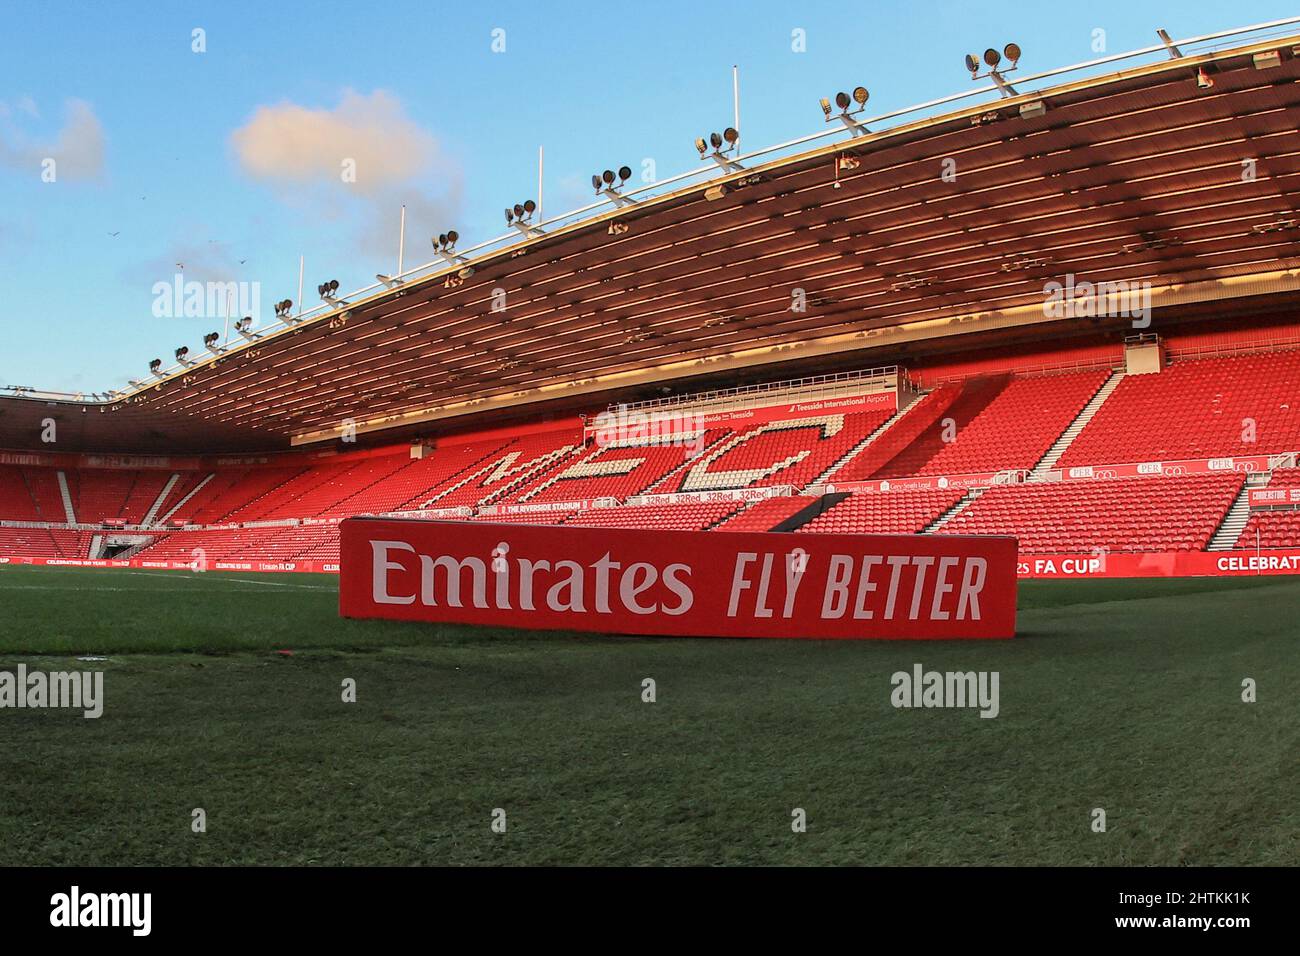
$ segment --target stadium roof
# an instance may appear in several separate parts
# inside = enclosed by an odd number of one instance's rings
[[[343,422],[394,437],[440,422],[562,400],[589,402],[639,384],[683,379],[853,355],[878,365],[908,346],[957,335],[978,345],[1013,327],[1046,336],[1077,330],[1081,322],[1044,313],[1044,288],[1050,281],[1149,282],[1158,310],[1245,297],[1300,293],[1300,155],[1293,123],[1300,103],[1300,35],[1191,55],[1186,41],[1161,61],[1039,88],[1014,80],[1018,92],[951,111],[854,136],[773,159],[737,157],[743,167],[547,228],[545,232],[359,295],[250,343],[104,401],[0,398],[0,447],[29,447],[47,415],[61,422],[60,448],[108,451],[254,450],[335,438]],[[791,309],[802,292],[808,308]]]

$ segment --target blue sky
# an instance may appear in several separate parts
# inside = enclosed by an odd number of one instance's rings
[[[324,278],[354,289],[395,268],[398,209],[408,203],[407,266],[430,259],[429,234],[455,227],[464,247],[503,232],[502,207],[535,195],[537,146],[546,146],[546,213],[553,214],[589,201],[591,172],[652,159],[661,178],[698,165],[691,140],[731,122],[731,64],[740,65],[743,146],[752,149],[821,129],[817,98],[862,83],[870,89],[872,114],[960,91],[970,85],[961,56],[1013,40],[1023,47],[1022,72],[1034,72],[1093,58],[1094,30],[1104,29],[1107,53],[1154,43],[1157,26],[1179,38],[1294,15],[1284,2],[1026,4],[1022,2],[803,3],[775,2],[612,4],[534,2],[451,5],[422,2],[43,2],[10,1],[0,37],[0,278],[6,300],[0,337],[0,384],[87,392],[121,386],[182,343],[197,351],[204,333],[222,328],[217,318],[154,317],[154,284],[171,281],[182,261],[186,279],[259,282],[265,316],[278,298],[297,296],[298,256],[306,256],[307,304]],[[357,162],[356,182],[344,183],[329,152],[345,141]],[[55,181],[42,182],[43,159],[56,157]],[[806,52],[791,50],[795,29],[805,31]],[[492,52],[495,29],[505,30],[505,52]],[[202,29],[206,50],[194,52],[193,30]]]

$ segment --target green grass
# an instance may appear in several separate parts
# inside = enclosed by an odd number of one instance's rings
[[[0,710],[0,864],[979,864],[1294,864],[1300,850],[1300,811],[1294,798],[1300,735],[1295,609],[1300,603],[1300,580],[1276,578],[1022,583],[1020,635],[1011,642],[833,642],[610,638],[339,620],[332,577],[0,567],[0,670],[105,668],[105,712],[98,721],[70,711]],[[999,670],[1002,713],[990,721],[969,710],[894,710],[889,675],[919,662],[931,670]],[[358,685],[358,703],[342,704],[339,685],[350,676]],[[1258,703],[1239,700],[1244,677],[1259,681]],[[1092,808],[1107,810],[1107,833],[1089,830]],[[206,809],[208,833],[189,830],[194,807]],[[657,681],[658,702],[641,702],[641,680]],[[807,833],[789,828],[795,806],[807,811]],[[491,832],[491,812],[507,811],[508,832]],[[107,664],[77,663],[78,654],[109,654]]]

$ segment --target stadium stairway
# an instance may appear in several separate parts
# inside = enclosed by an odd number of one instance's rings
[[[1076,418],[1067,428],[1030,472],[1030,478],[1040,478],[1055,467],[1070,446],[1124,378],[1125,372],[1116,370],[1105,382]]]
[[[928,534],[933,534],[971,505],[987,489],[981,488],[975,488],[968,491],[962,498],[930,524],[923,529],[921,533]]]
[[[1282,453],[1300,448],[1300,406],[1295,402],[1296,382],[1300,380],[1300,348],[1283,348],[1270,351],[1173,360],[1159,373],[1126,375],[1113,394],[1062,457],[1060,467],[1084,466],[1110,463],[1183,460]]]
[[[975,379],[942,383],[911,404],[904,414],[899,414],[895,425],[882,431],[877,440],[863,446],[858,454],[848,458],[824,478],[831,483],[915,474],[903,462],[910,450],[924,441],[927,435],[932,435],[941,448],[942,418],[952,416],[951,409],[965,399]],[[935,449],[922,456],[926,462],[936,453]]]
[[[960,437],[964,429],[1012,383],[1012,375],[1006,373],[968,378],[958,383],[958,390],[951,402],[928,428],[898,454],[880,471],[880,475],[897,476],[924,474],[928,463],[950,445],[949,431]]]
[[[70,491],[66,474],[63,470],[57,471],[57,482],[62,502],[65,512],[66,520],[68,524],[76,524],[77,520]]]
[[[803,495],[771,497],[754,502],[746,508],[725,517],[707,530],[763,532],[787,532],[795,530],[848,496],[848,492],[824,495]]]
[[[796,531],[850,496],[848,492],[841,492],[822,495],[769,530],[773,532],[792,532]]]
[[[1207,547],[1207,551],[1219,551],[1230,550],[1235,547],[1250,518],[1249,495],[1251,490],[1262,488],[1269,483],[1270,473],[1250,474]]]
[[[200,481],[158,520],[158,524],[163,524],[170,519],[178,512],[206,486],[217,477],[215,472],[207,475]]]
[[[916,395],[910,401],[884,422],[871,432],[862,440],[836,461],[812,482],[808,487],[814,487],[822,485],[838,470],[860,454],[885,433],[911,410],[917,407],[924,396]]]
[[[140,521],[141,525],[148,526],[152,524],[158,512],[166,501],[168,497],[179,481],[181,477],[179,473],[173,473],[168,479],[149,509]]]

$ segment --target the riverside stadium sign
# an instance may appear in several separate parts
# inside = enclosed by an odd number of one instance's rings
[[[690,532],[357,518],[342,523],[340,607],[341,616],[644,635],[864,639],[938,639],[1011,638],[1015,632],[1017,541],[1009,537],[801,534]]]

